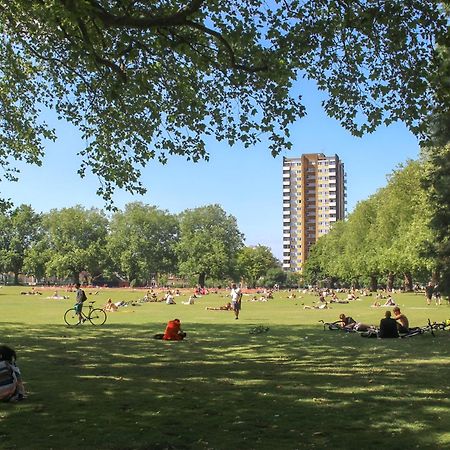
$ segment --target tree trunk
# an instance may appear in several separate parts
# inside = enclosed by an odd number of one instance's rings
[[[198,283],[201,288],[204,288],[205,286],[205,282],[206,274],[204,272],[199,274]]]
[[[389,272],[387,279],[387,291],[389,291],[389,292],[393,290],[394,284],[395,273],[391,272]]]
[[[18,285],[19,283],[19,274],[18,272],[14,272],[14,285]]]
[[[72,275],[74,282],[74,284],[76,284],[80,282],[79,276],[79,272],[75,272],[75,270]]]
[[[370,278],[370,291],[372,292],[376,292],[378,287],[378,280],[376,275],[371,275]]]
[[[436,270],[432,272],[432,274],[431,281],[433,285],[437,285],[439,283],[440,279],[440,271],[438,270]]]
[[[409,292],[413,291],[413,282],[412,275],[410,272],[406,272],[405,274],[404,272],[404,290],[405,292]]]

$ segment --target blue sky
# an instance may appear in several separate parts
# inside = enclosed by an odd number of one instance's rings
[[[263,143],[251,149],[245,149],[241,146],[229,147],[211,140],[206,145],[211,157],[209,162],[190,163],[179,157],[170,158],[167,165],[163,166],[157,162],[151,162],[143,173],[143,181],[148,190],[145,196],[134,196],[119,190],[114,197],[116,206],[120,208],[131,201],[141,201],[178,214],[185,209],[216,203],[237,218],[239,229],[244,233],[246,245],[264,244],[270,247],[275,255],[280,258],[282,253],[282,156],[296,157],[303,153],[323,152],[327,155],[338,154],[344,163],[347,176],[348,213],[352,211],[357,202],[365,199],[386,184],[386,176],[401,163],[418,157],[419,148],[416,138],[401,124],[380,128],[374,133],[361,138],[354,137],[340,126],[338,122],[327,117],[321,107],[321,95],[310,82],[302,93],[308,115],[291,126],[291,134],[294,145],[292,150],[273,158]],[[16,206],[23,203],[30,204],[36,211],[45,212],[53,208],[61,208],[80,204],[86,207],[104,208],[104,201],[95,195],[98,184],[97,178],[89,175],[81,180],[76,172],[81,162],[76,152],[84,146],[75,128],[61,122],[55,124],[59,140],[46,146],[46,154],[42,167],[21,166],[21,174],[19,183],[1,182],[0,191],[3,198],[10,198]]]

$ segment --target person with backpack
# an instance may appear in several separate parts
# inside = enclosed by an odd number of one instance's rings
[[[83,304],[87,299],[87,297],[84,291],[81,287],[80,283],[76,283],[75,285],[76,289],[76,302],[74,307],[79,319],[78,324],[82,323],[84,320],[81,313],[82,311]]]
[[[0,401],[7,402],[16,402],[24,399],[25,393],[19,368],[16,365],[16,358],[17,360],[16,352],[11,348],[2,344],[0,347]]]

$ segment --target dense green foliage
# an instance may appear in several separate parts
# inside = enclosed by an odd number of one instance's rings
[[[155,207],[137,203],[127,204],[124,211],[116,211],[111,219],[110,232],[108,239],[108,254],[110,255],[111,269],[130,282],[134,280],[143,284],[149,284],[158,273],[176,273],[176,263],[175,246],[178,236],[178,223],[177,218],[164,211],[160,211]]]
[[[260,245],[253,247],[244,247],[239,253],[237,257],[237,263],[239,268],[239,272],[248,285],[253,287],[260,285],[269,270],[279,267],[279,264],[268,247]]]
[[[26,252],[32,247],[32,244],[40,238],[40,225],[41,217],[33,211],[29,205],[23,205],[11,210],[4,214],[0,214],[0,264],[1,272],[13,272],[16,284],[20,273],[21,273]]]
[[[32,276],[39,281],[74,282],[80,280],[89,283],[113,283],[125,282],[135,286],[167,283],[169,275],[182,276],[179,282],[204,285],[206,281],[218,285],[243,278],[252,285],[257,281],[284,284],[274,280],[273,276],[266,277],[268,270],[282,270],[269,248],[260,245],[254,248],[243,247],[243,236],[240,232],[235,218],[227,213],[218,205],[210,205],[185,211],[179,215],[174,215],[152,206],[136,202],[127,205],[123,211],[115,211],[109,219],[102,211],[95,209],[86,209],[80,206],[55,210],[39,215],[26,205],[0,213],[0,271],[5,277],[8,272],[14,273],[16,284],[20,274]]]
[[[450,143],[444,146],[427,149],[427,161],[424,179],[424,186],[428,194],[430,214],[431,216],[430,225],[435,237],[432,243],[427,249],[429,256],[437,260],[437,268],[441,276],[442,284],[446,291],[450,292]]]
[[[141,168],[154,158],[166,163],[168,155],[182,155],[193,161],[209,157],[204,138],[209,135],[233,145],[238,140],[248,147],[267,135],[270,150],[274,155],[290,147],[289,126],[306,113],[299,97],[293,96],[291,87],[300,75],[316,81],[319,88],[329,93],[323,108],[354,134],[371,131],[379,124],[402,120],[417,133],[428,112],[438,64],[435,56],[435,42],[445,39],[446,17],[439,3],[431,0],[389,1],[367,0],[352,2],[337,0],[275,0],[271,2],[228,0],[145,1],[123,0],[0,0],[0,162],[9,178],[16,178],[15,167],[9,164],[15,159],[40,164],[44,151],[44,139],[55,139],[55,132],[42,122],[41,109],[54,109],[57,115],[78,127],[87,145],[80,150],[82,177],[88,169],[104,181],[97,192],[109,202],[115,185],[138,193],[146,190],[139,181]]]
[[[179,273],[184,276],[198,274],[198,284],[204,287],[206,278],[210,277],[218,279],[228,277],[234,278],[238,275],[236,267],[238,252],[243,247],[243,237],[238,228],[236,220],[233,216],[229,215],[218,205],[210,205],[184,211],[180,216],[180,237],[177,247],[177,253],[179,257]]]
[[[346,222],[338,222],[328,235],[323,236],[313,248],[305,269],[306,278],[310,283],[329,278],[350,284],[365,284],[376,290],[379,281],[391,288],[395,277],[401,280],[396,283],[404,286],[408,290],[412,289],[413,279],[424,282],[431,278],[431,274],[436,268],[436,259],[425,256],[428,248],[435,242],[435,237],[429,226],[432,212],[428,202],[428,195],[421,183],[424,164],[418,161],[413,161],[395,171],[389,178],[387,186],[381,189],[368,199],[359,203]]]

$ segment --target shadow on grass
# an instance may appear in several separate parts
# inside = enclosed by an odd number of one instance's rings
[[[159,330],[156,323],[151,331],[132,325],[85,326],[74,328],[17,324],[3,326],[3,342],[16,347],[29,394],[27,401],[16,405],[3,404],[1,408],[0,438],[4,448],[31,449],[254,449],[339,448],[442,448],[450,446],[450,410],[447,368],[450,354],[448,332],[434,339],[427,335],[408,340],[381,341],[309,327],[271,327],[268,333],[250,335],[251,326],[234,323],[220,326],[192,324],[185,342],[165,342],[152,339],[151,335]]]

